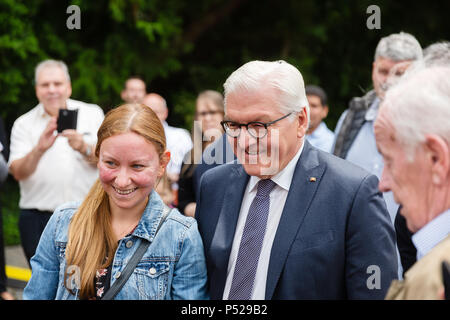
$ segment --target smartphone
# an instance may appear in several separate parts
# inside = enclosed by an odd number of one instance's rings
[[[450,263],[445,261],[443,261],[442,264],[442,269],[443,279],[445,294],[445,300],[450,300]]]
[[[76,129],[77,127],[78,109],[73,110],[63,109],[59,109],[59,113],[57,121],[57,129],[58,133],[59,133],[67,129]]]

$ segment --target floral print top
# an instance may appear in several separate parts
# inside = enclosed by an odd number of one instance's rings
[[[111,269],[112,263],[108,268],[100,269],[96,270],[95,285],[96,294],[95,299],[97,300],[101,300],[104,295],[109,288],[110,287]]]

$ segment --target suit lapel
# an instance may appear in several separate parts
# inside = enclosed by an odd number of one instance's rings
[[[317,149],[311,148],[309,143],[305,140],[305,145],[295,170],[289,191],[272,247],[266,285],[266,299],[271,299],[288,255],[291,245],[295,239],[298,231],[302,223],[319,184],[325,169],[325,164],[319,164]],[[316,177],[316,182],[310,181],[310,177]]]
[[[230,179],[227,184],[224,197],[224,203],[223,203],[210,247],[208,255],[214,267],[214,273],[210,275],[211,277],[210,281],[215,284],[211,288],[211,299],[222,299],[223,291],[225,284],[228,266],[228,262],[240,209],[245,190],[249,177],[245,172],[241,165],[229,164],[233,166],[231,172]]]

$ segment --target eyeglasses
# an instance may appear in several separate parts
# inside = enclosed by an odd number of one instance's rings
[[[235,138],[239,137],[241,130],[242,126],[246,127],[247,130],[250,135],[255,138],[258,139],[264,138],[267,134],[269,126],[287,117],[293,113],[291,112],[282,117],[273,121],[266,123],[260,122],[258,121],[246,123],[248,124],[243,124],[228,120],[225,120],[220,122],[226,134],[231,137]]]

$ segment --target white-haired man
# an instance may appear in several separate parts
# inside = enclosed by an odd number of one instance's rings
[[[225,116],[222,125],[238,160],[209,170],[202,176],[196,214],[206,253],[211,299],[382,299],[391,281],[397,277],[397,259],[395,249],[395,235],[383,200],[377,188],[378,180],[375,176],[352,164],[313,147],[305,140],[309,119],[309,109],[302,76],[297,68],[283,61],[268,62],[252,61],[233,72],[225,83]]]
[[[92,160],[93,149],[97,139],[97,131],[104,117],[103,111],[99,106],[69,99],[72,92],[70,78],[66,64],[62,61],[46,60],[38,64],[35,70],[35,89],[39,104],[31,110],[17,119],[14,123],[11,134],[10,155],[8,165],[11,173],[20,184],[20,209],[19,228],[22,244],[28,262],[34,254],[41,234],[49,218],[57,206],[69,201],[82,200],[97,177],[97,169]],[[64,130],[61,134],[56,134],[59,109],[78,110],[77,128]]]
[[[385,161],[385,164],[379,186],[381,192],[392,191],[397,202],[402,205],[401,213],[406,219],[408,229],[414,232],[412,239],[417,251],[418,260],[406,274],[404,282],[394,282],[387,296],[388,299],[437,299],[442,288],[442,274],[441,263],[446,260],[450,262],[450,190],[450,67],[438,66],[423,69],[410,74],[387,92],[386,97],[382,104],[374,127],[377,145]]]

